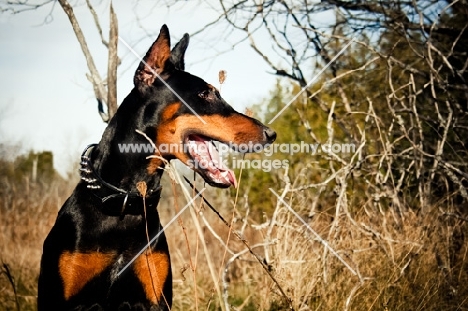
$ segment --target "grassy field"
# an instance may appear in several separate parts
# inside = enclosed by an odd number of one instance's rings
[[[208,189],[207,197],[234,229],[230,230],[206,205],[198,202],[193,214],[187,210],[167,231],[172,256],[174,285],[174,310],[226,310],[227,306],[232,310],[319,310],[468,310],[468,271],[466,234],[467,228],[466,219],[454,213],[440,212],[448,207],[433,206],[428,212],[420,213],[409,210],[402,213],[343,205],[330,207],[326,211],[311,210],[311,205],[306,204],[305,193],[283,192],[285,205],[278,200],[272,215],[265,215],[263,223],[249,218],[250,208],[247,197],[241,193],[234,207],[235,198],[226,191]],[[76,181],[54,181],[49,184],[10,181],[5,178],[2,182],[0,202],[0,257],[1,263],[0,286],[0,310],[36,310],[37,282],[42,243],[52,224],[61,205],[71,192]],[[162,203],[158,209],[165,224],[185,205],[181,189],[166,179]],[[294,209],[307,225],[290,212],[288,206]],[[277,202],[272,193],[269,202]],[[253,256],[245,244],[257,255]],[[176,205],[174,197],[179,198]]]
[[[322,1],[220,2],[219,19],[206,25],[207,35],[239,31],[279,79],[266,99],[255,103],[251,112],[279,133],[275,144],[325,147],[294,154],[288,150],[269,155],[254,154],[245,157],[259,161],[287,161],[287,165],[267,170],[245,168],[237,191],[208,188],[203,194],[219,214],[198,198],[167,230],[173,268],[174,310],[244,310],[248,311],[305,310],[459,311],[468,310],[468,139],[468,118],[467,1]],[[53,153],[31,154],[10,163],[1,156],[12,148],[0,145],[0,310],[35,310],[40,257],[43,240],[53,224],[57,213],[77,182],[77,173],[65,180],[54,176]],[[158,208],[164,225],[169,223],[194,195],[173,171],[165,175],[163,197]],[[49,178],[31,182],[40,171],[49,173]],[[316,16],[330,13],[329,27]],[[12,7],[28,5],[27,1],[7,1]],[[258,81],[255,88],[267,88],[265,81]],[[354,147],[333,149],[333,145]],[[205,186],[197,180],[197,189]]]

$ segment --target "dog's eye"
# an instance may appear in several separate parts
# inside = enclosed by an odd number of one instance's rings
[[[210,91],[209,90],[205,90],[201,92],[198,95],[199,97],[203,99],[207,99],[209,97],[210,93]]]

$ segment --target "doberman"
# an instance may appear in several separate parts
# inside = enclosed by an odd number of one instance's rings
[[[106,129],[99,144],[88,146],[82,156],[81,180],[60,210],[55,224],[44,242],[38,288],[38,310],[170,310],[172,303],[172,276],[168,245],[164,234],[160,234],[147,250],[135,259],[136,255],[148,245],[148,237],[154,237],[162,230],[157,208],[161,190],[160,182],[165,162],[177,158],[202,176],[205,182],[215,187],[236,186],[235,174],[223,164],[215,161],[218,155],[211,141],[217,141],[234,146],[242,144],[270,144],[276,139],[276,133],[257,120],[236,111],[223,100],[216,88],[184,70],[184,56],[190,38],[186,33],[171,51],[169,29],[164,24],[158,37],[140,63],[134,75],[134,88],[122,103]],[[151,152],[123,152],[119,147],[124,143],[147,144],[149,138],[156,148]],[[159,148],[164,145],[181,145],[183,148]]]

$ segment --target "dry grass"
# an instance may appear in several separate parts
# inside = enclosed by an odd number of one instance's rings
[[[1,270],[0,279],[0,310],[36,310],[37,281],[42,250],[42,243],[54,222],[59,208],[71,192],[72,188],[71,182],[55,181],[50,184],[31,183],[26,179],[21,182],[16,182],[3,178],[0,191],[0,249]]]
[[[468,269],[466,258],[467,246],[462,237],[467,228],[464,220],[449,219],[435,211],[424,215],[408,211],[398,219],[390,212],[371,215],[357,213],[351,220],[344,214],[333,220],[327,215],[316,214],[308,223],[321,237],[327,238],[330,247],[348,264],[349,269],[332,253],[284,207],[279,205],[273,231],[268,238],[268,226],[251,227],[245,234],[250,241],[275,242],[270,246],[255,248],[257,252],[268,259],[268,265],[291,302],[294,310],[463,310],[468,308],[468,288],[466,284]],[[247,251],[226,268],[230,269],[227,274],[229,301],[233,306],[243,305],[242,310],[285,310],[289,309],[276,285]],[[229,248],[241,252],[246,247],[233,241]],[[224,248],[215,241],[211,246],[220,252]],[[304,208],[292,205],[297,211]],[[218,228],[217,233],[222,232],[224,228]],[[203,278],[203,273],[198,277]]]
[[[285,204],[277,204],[274,216],[260,225],[245,215],[249,213],[248,198],[241,197],[233,210],[235,198],[229,196],[227,192],[210,189],[207,197],[233,227],[264,260],[266,265],[296,310],[468,310],[468,263],[466,258],[468,247],[463,235],[467,230],[466,219],[440,212],[435,206],[429,213],[378,211],[366,212],[363,208],[353,213],[344,211],[310,213],[310,207],[301,203],[300,196],[289,193],[284,200],[308,222],[309,230],[288,209]],[[202,228],[201,240],[189,212],[183,212],[179,224],[175,223],[167,229],[173,265],[174,287],[174,310],[216,310],[229,308],[233,310],[285,310],[289,308],[277,285],[265,271],[257,260],[212,211],[198,201],[196,214]],[[5,179],[2,185],[0,243],[1,247],[0,310],[36,310],[37,281],[42,242],[54,221],[58,209],[72,190],[73,183],[55,182],[50,185],[11,184]],[[175,213],[174,192],[169,184],[163,191],[164,203],[159,207],[163,221],[166,224]],[[176,188],[179,211],[184,205],[180,188]],[[217,280],[210,276],[208,261],[212,264]],[[328,242],[328,249],[310,229]],[[202,240],[206,245],[209,255],[204,250]],[[223,295],[220,300],[216,287]]]

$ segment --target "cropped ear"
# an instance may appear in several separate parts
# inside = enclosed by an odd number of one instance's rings
[[[140,64],[134,75],[134,84],[137,86],[148,86],[152,85],[157,77],[159,76],[164,79],[167,75],[169,70],[167,60],[171,57],[170,44],[170,38],[169,31],[166,25],[163,25],[161,29],[158,37],[147,52]]]
[[[180,70],[184,70],[185,68],[184,60],[185,52],[188,46],[189,42],[189,36],[186,32],[182,38],[171,51],[171,55],[170,59],[172,64],[174,64],[175,68]]]

